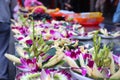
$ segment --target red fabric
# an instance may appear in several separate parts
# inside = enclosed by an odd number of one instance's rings
[[[22,4],[22,0],[18,0],[18,3],[20,7],[24,6]]]

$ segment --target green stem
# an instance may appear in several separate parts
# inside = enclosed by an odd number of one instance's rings
[[[36,53],[36,49],[35,36],[35,31],[34,20],[32,18],[32,31],[33,29],[32,35],[33,47],[34,56]]]

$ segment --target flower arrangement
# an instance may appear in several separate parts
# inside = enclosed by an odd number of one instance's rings
[[[16,22],[12,25],[12,31],[14,32],[14,36],[16,40],[16,50],[18,54],[19,55],[13,56],[15,55],[5,54],[5,55],[9,60],[13,61],[18,69],[22,71],[16,75],[16,80],[67,80],[75,80],[74,78],[83,80],[81,79],[87,80],[98,79],[107,80],[105,79],[111,80],[113,79],[118,80],[120,79],[119,74],[120,73],[119,66],[119,60],[120,60],[119,56],[114,55],[111,50],[111,47],[104,44],[101,47],[101,37],[97,36],[99,31],[92,32],[92,35],[94,32],[93,39],[93,45],[90,49],[89,47],[85,45],[80,43],[77,39],[72,39],[71,37],[84,33],[82,26],[78,24],[70,23],[63,21],[56,21],[52,20],[51,22],[43,21],[35,21],[31,19],[29,20],[22,17],[20,21]],[[74,75],[77,74],[78,76]]]
[[[28,78],[33,79],[41,79],[40,77],[40,76],[43,77],[41,73],[42,73],[42,70],[45,70],[44,73],[45,74],[47,74],[52,80],[55,76],[56,79],[62,80],[62,79],[66,80],[70,80],[70,78],[68,79],[66,74],[69,74],[65,72],[64,72],[60,70],[60,72],[58,69],[54,71],[47,73],[46,70],[52,70],[51,69],[52,66],[52,69],[59,68],[55,66],[62,65],[64,63],[64,59],[63,61],[64,55],[63,51],[64,49],[64,44],[69,42],[66,42],[71,40],[67,39],[67,38],[71,37],[70,36],[68,32],[68,31],[63,33],[66,33],[66,35],[62,35],[59,31],[56,30],[59,28],[57,22],[55,22],[53,21],[54,24],[51,25],[52,26],[50,30],[49,26],[50,27],[50,23],[45,22],[39,23],[39,27],[38,24],[37,26],[38,22],[34,23],[34,21],[31,21],[31,24],[30,22],[29,27],[25,25],[29,25],[27,24],[21,24],[23,25],[15,24],[16,25],[12,27],[13,32],[15,33],[14,37],[16,38],[16,44],[19,46],[16,46],[16,49],[18,53],[18,55],[17,57],[12,55],[6,54],[5,56],[9,59],[16,63],[17,68],[24,72],[23,73],[19,73],[16,77],[16,79],[20,80],[24,80]],[[61,26],[62,28],[63,23],[66,23],[64,22],[61,22],[59,26]],[[51,52],[49,51],[53,49],[55,50]],[[47,80],[47,77],[46,79],[42,79],[43,80]],[[39,78],[35,77],[38,76]],[[64,78],[61,78],[62,76]],[[25,21],[24,18],[23,20]],[[58,79],[57,77],[58,75]],[[18,26],[20,27],[17,27]],[[54,28],[56,29],[53,29]],[[62,39],[63,38],[65,39]],[[57,43],[59,44],[56,44]],[[62,47],[59,47],[60,46]],[[19,76],[20,75],[22,76]],[[61,77],[60,76],[61,74]],[[30,77],[31,76],[33,77]]]
[[[118,31],[112,32],[114,31],[110,32],[106,29],[104,28],[102,29],[100,29],[100,34],[101,32],[100,36],[103,38],[115,38],[120,36],[120,31]]]

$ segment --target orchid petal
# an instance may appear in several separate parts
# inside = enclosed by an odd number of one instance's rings
[[[21,58],[21,65],[17,66],[20,70],[25,71],[37,71],[38,70],[37,61],[36,63],[36,58],[30,59]]]
[[[93,60],[89,59],[88,60],[88,64],[87,65],[91,68],[93,68],[94,62]]]
[[[44,71],[46,70],[42,69],[40,79],[43,80],[47,80],[48,78],[48,74]]]
[[[82,74],[84,77],[87,73],[87,72],[86,68],[82,67],[81,70],[82,68]]]
[[[30,40],[26,40],[26,44],[30,44],[29,45],[33,44],[33,42],[30,38]]]
[[[23,38],[24,37],[21,37],[17,38],[17,40],[22,40]]]

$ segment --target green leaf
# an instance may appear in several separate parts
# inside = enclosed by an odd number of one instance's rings
[[[47,46],[48,45],[51,45],[55,42],[53,41],[46,41]]]
[[[55,55],[56,49],[54,48],[50,48],[52,49],[49,49],[46,53],[52,56]]]

